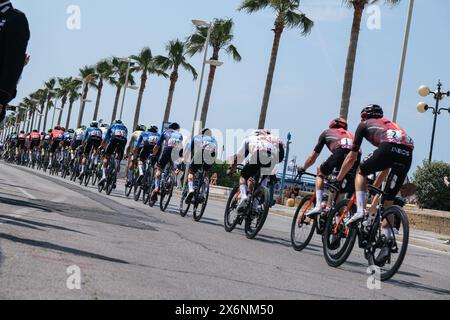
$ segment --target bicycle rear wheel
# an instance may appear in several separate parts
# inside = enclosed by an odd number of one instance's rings
[[[187,214],[190,208],[191,204],[191,202],[186,203],[186,199],[188,194],[188,187],[187,184],[183,190],[180,202],[180,206],[179,211],[181,217],[185,217]]]
[[[173,194],[174,183],[175,181],[173,175],[170,175],[166,180],[164,183],[164,186],[161,193],[160,203],[160,207],[161,211],[165,212],[167,209]]]
[[[308,223],[305,222],[306,218],[306,214],[308,210],[314,208],[316,201],[312,201],[312,196],[305,196],[300,203],[297,208],[292,222],[291,229],[291,241],[293,248],[297,251],[301,251],[307,247],[311,240],[313,236],[317,226],[317,219],[315,218]]]
[[[254,196],[254,205],[257,201],[257,208],[252,208],[250,214],[246,217],[245,222],[245,231],[247,239],[254,239],[263,227],[268,215],[269,209],[269,193],[268,189],[264,187],[260,187],[255,191]]]
[[[200,221],[204,213],[207,206],[209,196],[209,192],[210,188],[209,181],[207,178],[205,182],[205,191],[203,195],[201,196],[203,197],[201,205],[200,211],[198,211],[198,203],[197,206],[193,212],[193,218],[196,222]]]
[[[349,212],[345,213],[348,218],[356,212],[356,208],[355,204],[352,208],[349,208],[350,200],[343,200],[337,204],[333,210],[328,215],[324,233],[322,240],[324,257],[328,265],[332,267],[338,267],[344,263],[352,252],[356,239],[358,231],[356,226],[345,227],[345,220],[339,221],[342,215],[348,208]]]
[[[397,206],[387,208],[382,215],[381,221],[374,232],[373,243],[377,244],[367,253],[369,265],[378,267],[380,275],[381,281],[386,281],[393,277],[398,271],[402,264],[406,254],[409,241],[409,221],[403,209]],[[380,258],[381,249],[389,250],[389,254],[384,259]],[[384,224],[385,228],[380,227]]]

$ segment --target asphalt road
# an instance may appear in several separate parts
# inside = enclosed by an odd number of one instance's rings
[[[241,228],[227,234],[223,227],[224,202],[210,201],[203,220],[198,224],[189,217],[181,218],[177,213],[178,197],[174,197],[168,213],[161,213],[159,208],[151,209],[141,203],[125,198],[122,183],[110,198],[91,187],[85,188],[73,183],[22,168],[14,167],[0,162],[0,299],[250,299],[450,299],[450,254],[411,246],[400,272],[391,281],[381,284],[381,289],[371,290],[367,288],[366,262],[363,258],[361,250],[355,248],[348,262],[338,269],[329,268],[323,258],[319,239],[315,238],[309,249],[299,253],[291,248],[289,239],[290,219],[271,214],[260,234],[255,240],[247,240]],[[81,271],[81,289],[76,289],[67,285],[71,265]]]

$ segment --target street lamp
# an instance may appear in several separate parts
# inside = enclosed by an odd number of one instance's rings
[[[126,91],[128,87],[129,88],[135,90],[139,87],[133,86],[128,86],[129,77],[131,68],[135,64],[131,62],[131,58],[127,57],[129,58],[121,58],[117,60],[121,61],[129,63],[128,64],[126,76],[125,81],[124,91],[123,93],[122,102],[121,106],[120,115],[119,119],[122,120],[124,104],[125,102]]]
[[[437,120],[438,115],[440,115],[442,111],[446,111],[450,113],[450,108],[439,108],[439,104],[441,100],[443,100],[446,96],[450,96],[450,91],[446,92],[442,92],[442,84],[439,79],[438,84],[438,88],[434,93],[426,86],[421,86],[418,91],[420,96],[425,97],[431,94],[433,95],[436,102],[435,107],[431,107],[425,102],[421,102],[417,105],[417,109],[419,113],[424,113],[428,111],[428,110],[432,110],[434,117],[433,125],[431,142],[429,158],[429,162],[431,162],[432,158],[434,143],[435,135]]]

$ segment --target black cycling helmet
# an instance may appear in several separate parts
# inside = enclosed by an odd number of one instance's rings
[[[147,130],[150,132],[157,133],[159,131],[158,127],[153,125],[154,126],[149,126],[151,127]]]
[[[90,123],[90,127],[93,128],[98,128],[99,123],[97,121],[93,121]]]
[[[99,126],[102,128],[107,128],[110,126],[106,123],[103,123]]]
[[[137,124],[135,131],[146,131],[146,126],[141,124],[139,124],[138,126]]]
[[[58,125],[57,124],[54,128],[54,130],[62,130],[62,127]]]
[[[25,134],[24,130],[22,130],[21,129],[20,134]]]
[[[35,129],[31,132],[36,133],[39,131],[36,129]]]
[[[212,132],[211,129],[207,128],[204,128],[201,132],[202,135],[207,136],[212,136]]]
[[[74,129],[70,129],[69,128],[68,133],[72,133],[71,134],[75,132]]]
[[[53,129],[50,129],[49,128],[48,133],[52,133]]]
[[[384,114],[383,109],[378,105],[373,104],[371,105],[365,106],[361,112],[361,118],[364,122],[364,120],[373,119],[378,119],[383,118]]]
[[[40,134],[41,136],[45,136],[45,132],[43,130]]]
[[[115,124],[122,124],[124,123],[120,120],[116,120],[112,123]]]
[[[345,130],[349,129],[348,128],[348,124],[347,121],[343,118],[336,118],[331,121],[329,127],[330,129],[337,128],[341,128]]]
[[[170,123],[169,129],[175,130],[179,130],[181,128],[179,124],[175,122],[171,124]]]

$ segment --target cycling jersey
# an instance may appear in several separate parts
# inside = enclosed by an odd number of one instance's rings
[[[107,130],[105,138],[106,141],[109,142],[113,139],[117,139],[119,140],[126,141],[127,139],[128,133],[128,129],[122,124],[114,124]]]
[[[346,130],[342,128],[334,128],[326,130],[320,135],[319,140],[314,150],[315,152],[320,154],[322,151],[324,146],[326,145],[330,152],[334,153],[338,149],[345,149],[350,150],[353,146],[353,142],[354,138],[353,135]]]
[[[83,139],[84,142],[92,139],[95,140],[102,140],[102,131],[98,128],[89,128],[85,131]]]
[[[191,139],[187,146],[187,150],[191,153],[192,161],[190,167],[190,171],[194,174],[202,168],[206,171],[209,171],[216,159],[217,153],[217,142],[215,138],[211,136],[201,135],[197,135]]]
[[[53,130],[50,135],[50,137],[49,137],[51,142],[57,141],[61,141],[62,140],[64,135],[64,131],[60,130]]]
[[[76,130],[75,129],[74,137],[74,141],[82,141],[84,137],[85,133],[86,132],[82,129],[80,128]]]
[[[30,140],[33,141],[39,141],[41,140],[41,136],[40,133],[36,132],[32,132],[29,137],[30,137]]]
[[[129,147],[130,145],[130,148],[134,148],[136,147],[136,143],[137,141],[140,137],[143,132],[144,131],[135,131],[131,136]]]
[[[379,119],[370,119],[365,121],[360,124],[356,132],[352,150],[358,152],[365,137],[373,146],[378,147],[384,143],[391,143],[404,146],[411,149],[414,149],[414,144],[412,139],[406,134],[405,130],[396,124],[385,118]]]
[[[102,132],[102,140],[105,140],[107,131],[108,131],[108,128],[105,127],[101,127],[100,129]]]
[[[158,147],[162,147],[161,156],[158,162],[158,167],[162,169],[166,167],[169,162],[173,162],[178,158],[182,156],[183,150],[182,148],[183,138],[182,134],[172,129],[167,129],[169,130],[164,131],[157,143]]]
[[[21,140],[25,141],[26,139],[26,135],[22,133],[20,133],[17,135],[17,139],[19,140]]]
[[[73,139],[74,135],[73,133],[65,132],[63,135],[63,141],[67,142],[65,141],[67,141],[71,142]]]
[[[159,140],[161,136],[159,133],[147,132],[142,132],[133,146],[130,141],[130,145],[136,148],[143,148],[146,143],[147,143],[152,146],[156,145]]]

